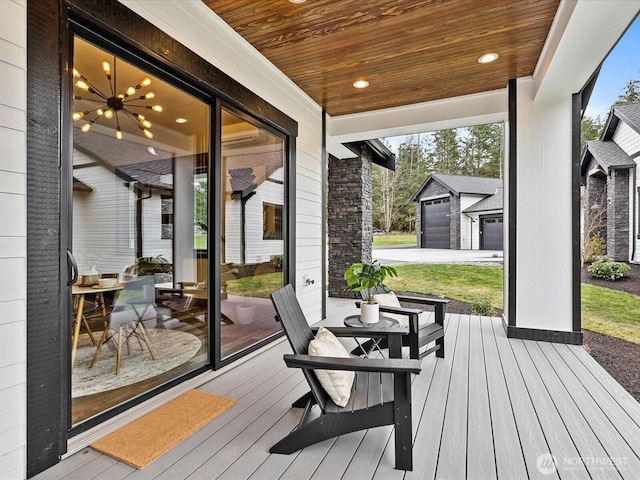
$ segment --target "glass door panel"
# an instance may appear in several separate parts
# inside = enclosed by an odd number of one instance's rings
[[[209,106],[201,101],[114,55],[76,37],[74,43],[73,212],[73,248],[80,276],[73,288],[72,337],[72,423],[77,424],[208,363],[208,278],[207,241],[207,178],[209,159]]]
[[[283,272],[284,238],[283,223],[285,192],[285,144],[283,140],[223,109],[222,114],[222,181],[221,298],[222,323],[221,328],[221,353],[223,358],[241,351],[281,331],[274,319],[275,313],[269,297],[272,292],[283,286]]]

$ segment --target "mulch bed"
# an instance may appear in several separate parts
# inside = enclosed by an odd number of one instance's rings
[[[583,329],[583,346],[588,353],[638,401],[640,401],[640,345],[617,338],[589,331]],[[640,297],[640,265],[630,264],[631,270],[621,279],[614,281],[605,280],[593,277],[587,270],[586,266],[582,267],[581,276],[582,283],[587,283],[607,288],[623,291]],[[471,304],[455,300],[451,300],[447,307],[447,313],[471,314]],[[409,295],[421,296],[419,294],[411,293]],[[497,317],[503,312],[496,312]],[[421,308],[418,304],[414,308]]]

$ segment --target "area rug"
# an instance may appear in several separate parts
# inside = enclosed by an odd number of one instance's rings
[[[192,390],[92,444],[92,448],[139,469],[143,468],[205,425],[233,405],[235,400],[215,395],[198,390]]]
[[[199,338],[189,333],[176,330],[157,329],[150,333],[150,342],[157,360],[152,359],[147,349],[141,350],[137,341],[131,340],[131,354],[127,354],[126,346],[122,348],[121,369],[120,375],[116,375],[116,349],[108,343],[102,347],[97,361],[93,368],[89,368],[96,347],[88,343],[88,336],[85,342],[89,345],[79,345],[76,356],[76,362],[72,377],[72,397],[74,398],[111,390],[142,381],[168,371],[190,360],[201,349],[201,342]]]

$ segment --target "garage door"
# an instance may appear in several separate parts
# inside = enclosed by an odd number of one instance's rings
[[[480,248],[483,250],[503,250],[503,219],[501,215],[499,216],[481,217],[480,222]]]
[[[422,202],[422,207],[421,215],[422,225],[421,248],[450,249],[450,207],[449,198],[426,201]]]

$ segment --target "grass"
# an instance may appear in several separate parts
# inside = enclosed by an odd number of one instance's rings
[[[199,249],[206,250],[207,248],[207,236],[206,234],[202,234],[200,235],[195,235],[194,244],[195,249]]]
[[[640,299],[635,295],[607,288],[582,283],[582,324],[583,328],[599,333],[616,337],[635,343],[640,344]]]
[[[454,265],[449,264],[409,264],[396,266],[398,277],[391,278],[385,282],[392,290],[414,292],[421,293],[437,297],[445,297],[470,303],[474,302],[486,297],[494,308],[503,309],[503,270],[501,266]]]
[[[377,234],[373,235],[373,246],[379,246],[402,245],[416,245],[416,237],[415,233],[390,233],[388,234]]]
[[[494,308],[503,310],[503,268],[494,266],[452,265],[443,264],[397,265],[398,277],[387,279],[386,284],[394,290],[420,293],[436,297],[445,297],[470,303],[487,297]],[[583,328],[599,333],[623,339],[640,345],[640,300],[637,296],[616,290],[596,286],[589,284],[582,284],[582,324]]]
[[[227,293],[234,295],[262,298],[269,298],[269,295],[283,286],[283,276],[281,272],[276,272],[262,275],[247,277],[231,280],[227,282]]]

